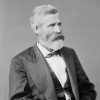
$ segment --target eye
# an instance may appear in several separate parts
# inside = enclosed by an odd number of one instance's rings
[[[61,21],[59,24],[58,22],[58,26],[61,26]]]
[[[55,26],[55,23],[51,24],[48,26],[52,27]]]
[[[55,24],[51,24],[51,26],[55,26]]]

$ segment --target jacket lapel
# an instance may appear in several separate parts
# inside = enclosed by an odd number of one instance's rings
[[[37,87],[45,96],[47,100],[50,100],[48,99],[52,100],[56,100],[57,99],[56,96],[54,89],[54,85],[49,71],[47,66],[48,66],[47,62],[46,61],[36,45],[37,44],[35,44],[32,51],[33,53],[32,52],[33,60],[28,61],[27,64],[28,70],[34,82],[34,83]]]
[[[76,99],[76,100],[80,100],[78,99],[79,95],[78,97],[77,85],[77,81],[76,78],[77,80],[76,75],[74,61],[72,55],[68,52],[70,51],[66,49],[65,51],[64,48],[61,50],[61,53],[65,61],[67,67],[66,68],[66,72],[67,70],[70,81],[72,89],[73,92]]]

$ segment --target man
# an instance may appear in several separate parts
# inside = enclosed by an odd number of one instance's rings
[[[70,48],[66,47],[63,46],[64,38],[61,28],[61,23],[57,9],[51,5],[43,5],[35,8],[33,14],[31,18],[31,27],[34,32],[37,35],[38,39],[37,43],[32,47],[31,47],[14,57],[12,60],[10,72],[10,87],[9,94],[10,100],[95,100],[96,96],[96,93],[94,89],[94,86],[89,80],[81,65],[77,56],[74,50]]]

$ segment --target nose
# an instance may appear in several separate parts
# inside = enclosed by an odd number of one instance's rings
[[[55,27],[55,32],[59,34],[61,33],[61,30],[59,26],[57,24]]]

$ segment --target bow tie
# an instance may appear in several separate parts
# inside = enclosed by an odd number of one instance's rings
[[[60,51],[58,50],[56,51],[55,51],[51,53],[47,54],[48,55],[44,58],[49,58],[55,55],[61,55]]]

